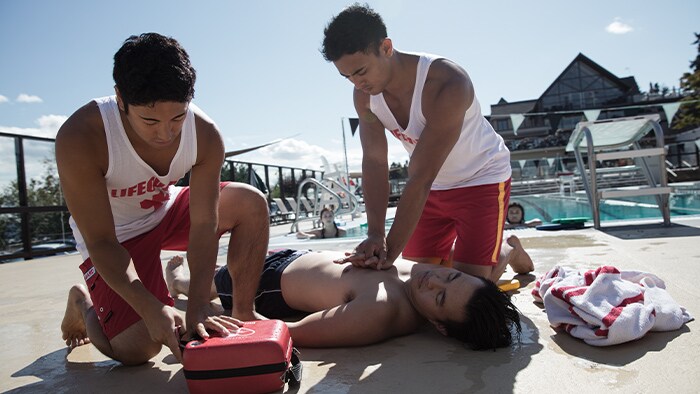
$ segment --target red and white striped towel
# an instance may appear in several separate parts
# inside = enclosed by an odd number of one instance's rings
[[[550,324],[555,328],[563,328],[572,336],[582,339],[590,345],[603,346],[618,344],[638,339],[649,331],[668,331],[677,329],[693,318],[685,309],[675,302],[666,290],[664,282],[653,274],[636,271],[621,271],[611,266],[603,266],[593,270],[578,270],[557,266],[545,274],[537,281],[532,293],[537,302],[543,302]]]

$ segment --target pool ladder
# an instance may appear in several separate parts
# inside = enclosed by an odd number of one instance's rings
[[[289,231],[293,233],[298,231],[299,223],[309,221],[313,221],[315,229],[320,217],[320,213],[324,206],[328,206],[333,205],[335,215],[337,216],[350,214],[353,217],[360,212],[360,203],[356,196],[346,187],[336,180],[329,178],[324,179],[320,181],[314,178],[306,178],[299,184],[297,192],[295,215],[295,219]],[[308,184],[314,185],[314,195],[310,210],[302,212],[303,202],[306,197],[302,192],[303,188]]]
[[[658,122],[660,115],[647,115],[629,118],[620,118],[590,122],[580,122],[572,134],[570,142],[573,148],[582,182],[591,206],[595,228],[600,229],[600,199],[635,196],[654,195],[663,218],[664,226],[670,226],[670,218],[669,195],[672,189],[668,186],[665,162],[666,150],[664,146],[664,138],[662,129]],[[596,162],[604,160],[616,160],[624,158],[632,158],[641,161],[641,168],[649,186],[636,189],[614,189],[598,190],[596,171]],[[626,121],[645,121],[630,140],[607,145],[594,145],[593,136],[597,126]],[[649,131],[643,132],[647,129],[653,130],[656,138],[656,147],[644,148],[640,147],[639,140]],[[647,157],[656,157],[658,162],[659,185],[652,173],[647,162]],[[589,169],[587,173],[581,152],[586,149]],[[586,147],[582,149],[581,144],[585,137]]]

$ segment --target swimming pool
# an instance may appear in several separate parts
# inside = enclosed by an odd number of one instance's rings
[[[367,233],[367,224],[363,223],[358,227],[347,228],[346,237],[366,237]],[[385,221],[385,233],[388,233],[394,220],[393,218],[390,218]]]
[[[529,220],[537,218],[546,223],[558,218],[586,217],[593,221],[589,202],[584,192],[578,192],[571,196],[563,196],[559,194],[542,194],[522,196],[511,196],[510,202],[519,202],[525,209],[525,219]],[[367,235],[366,219],[361,219],[353,223],[340,223],[348,231],[345,237],[325,239],[298,240],[294,234],[270,238],[270,248],[288,247],[297,249],[350,250],[358,244]],[[655,218],[662,219],[654,196],[642,196],[622,199],[614,199],[602,200],[600,205],[601,221],[644,219]],[[671,215],[675,217],[689,215],[700,215],[700,192],[696,186],[688,190],[682,190],[676,189],[669,199]],[[384,222],[387,233],[393,223],[393,216]]]
[[[511,197],[511,202],[519,202],[525,209],[525,221],[538,218],[545,222],[549,222],[557,218],[585,217],[592,218],[591,208],[585,194],[570,196],[563,196],[559,194],[544,194],[540,195],[534,195]],[[656,218],[661,218],[661,214],[654,196],[641,196],[622,199],[613,199],[601,200],[600,207],[600,221]],[[700,215],[700,194],[692,193],[674,193],[670,195],[669,201],[671,216]]]
[[[553,194],[542,194],[522,196],[511,196],[510,201],[520,203],[525,209],[525,220],[539,219],[546,223],[558,218],[588,217],[592,222],[592,215],[590,205],[585,193],[581,192],[571,196],[563,196],[557,193]],[[601,221],[642,219],[657,218],[661,219],[661,214],[654,196],[640,196],[621,199],[613,199],[601,200],[600,207],[600,213]],[[672,217],[691,215],[700,215],[700,192],[692,189],[688,191],[678,190],[670,195],[669,200],[670,209]],[[365,237],[367,232],[366,224],[359,227],[347,228],[347,237]],[[385,222],[387,233],[393,223],[393,217]]]
[[[312,239],[297,239],[296,234],[292,233],[270,237],[269,244],[269,249],[285,248],[317,250],[342,251],[350,251],[355,247],[366,237],[367,229],[366,218],[362,217],[348,222],[339,221],[339,225],[347,230],[346,235],[341,237],[320,239],[316,238]],[[385,223],[386,232],[388,232],[393,222],[393,210],[387,212],[387,214],[392,216]]]

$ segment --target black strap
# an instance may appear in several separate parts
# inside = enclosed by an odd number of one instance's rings
[[[199,371],[183,370],[186,379],[199,380],[226,378],[257,375],[262,374],[266,374],[284,370],[286,363],[281,363],[277,364],[272,364],[249,367],[231,369]],[[303,366],[299,357],[300,353],[296,348],[292,348],[292,352],[290,365],[285,372],[283,378],[285,383],[289,383],[290,386],[297,386],[301,383]],[[187,341],[181,340],[180,347],[184,350]]]
[[[249,367],[231,369],[200,371],[191,371],[183,369],[184,374],[186,379],[201,380],[255,375],[271,373],[284,370],[286,363],[281,363],[277,364],[272,364]],[[293,347],[290,364],[283,377],[285,383],[289,383],[292,386],[297,386],[301,383],[303,366],[299,357],[300,353],[297,349]],[[194,339],[201,340],[200,336],[195,333],[195,338],[188,340],[180,339],[180,348],[183,353],[188,342]]]
[[[185,378],[191,380],[199,380],[218,379],[239,377],[261,375],[284,371],[286,364],[284,361],[283,363],[271,364],[229,369],[215,370],[195,371],[183,369]]]
[[[285,375],[285,382],[288,382],[290,386],[297,386],[300,384],[302,377],[302,372],[303,366],[299,357],[300,352],[296,348],[292,348],[291,364]]]

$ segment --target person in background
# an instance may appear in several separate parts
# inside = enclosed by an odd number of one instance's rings
[[[297,238],[302,239],[325,238],[332,238],[346,236],[346,230],[338,226],[335,219],[333,208],[325,207],[321,210],[320,217],[321,228],[303,232],[301,231],[297,232]]]
[[[525,221],[525,212],[524,207],[520,204],[516,202],[509,203],[508,210],[506,220],[505,228],[508,229],[520,228],[529,227],[535,227],[541,225],[542,221],[539,219],[532,219],[528,221]]]

